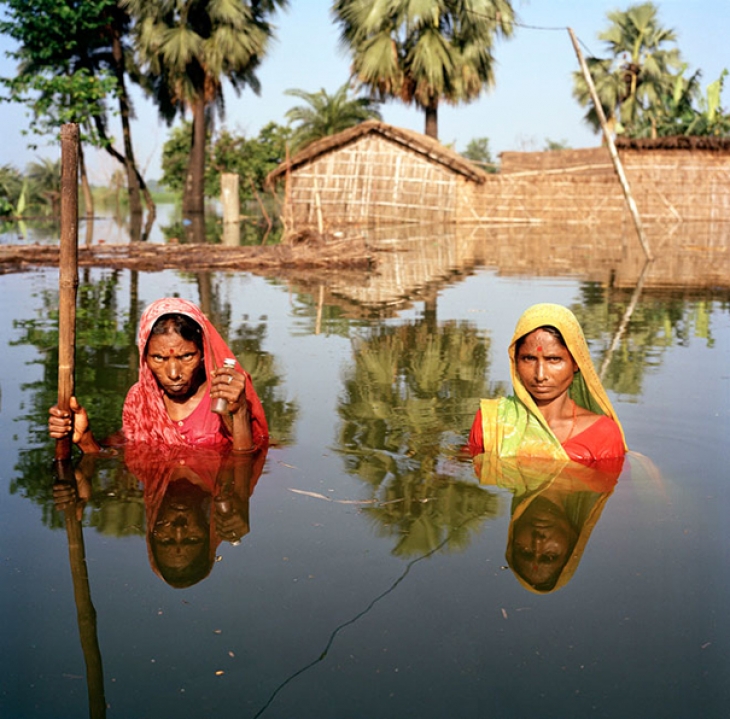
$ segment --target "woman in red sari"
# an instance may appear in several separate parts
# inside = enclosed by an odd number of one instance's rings
[[[268,443],[268,429],[263,409],[249,376],[237,361],[233,367],[223,367],[224,359],[235,357],[208,318],[191,302],[177,298],[164,298],[153,303],[145,310],[140,320],[138,343],[140,358],[138,381],[129,391],[124,404],[122,430],[125,442],[220,449],[231,448],[235,451],[251,451]],[[73,396],[69,413],[54,407],[50,408],[49,431],[51,437],[58,439],[72,433],[73,442],[85,453],[98,453],[101,447],[91,430],[87,413]],[[212,404],[218,397],[228,401],[227,413],[218,415],[212,411]]]

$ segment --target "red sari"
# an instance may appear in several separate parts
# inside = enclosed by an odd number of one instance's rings
[[[221,417],[210,410],[210,397],[209,390],[194,412],[179,424],[171,420],[163,401],[163,392],[146,362],[146,348],[153,324],[163,315],[176,314],[187,316],[202,328],[204,344],[203,351],[206,382],[209,389],[211,371],[222,366],[224,359],[235,356],[213,325],[197,306],[186,300],[175,298],[165,298],[152,303],[146,308],[140,320],[138,343],[140,359],[138,381],[130,388],[124,404],[122,416],[124,437],[127,442],[156,445],[221,448],[231,445],[231,437]],[[268,428],[263,408],[253,386],[250,375],[236,362],[235,369],[246,377],[245,391],[251,422],[253,441],[259,447],[268,444]]]
[[[626,450],[621,432],[616,422],[608,416],[602,415],[588,428],[564,442],[562,446],[570,459],[581,464],[590,464],[624,457]],[[481,410],[478,410],[468,440],[467,449],[473,457],[484,452],[483,428]]]

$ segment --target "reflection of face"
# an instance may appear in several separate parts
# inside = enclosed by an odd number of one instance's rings
[[[542,329],[537,329],[526,336],[516,356],[516,371],[522,383],[538,405],[552,401],[568,390],[578,367],[568,349],[562,345],[554,335]]]
[[[554,585],[562,569],[565,565],[575,544],[576,533],[561,508],[548,500],[537,497],[513,525],[512,560],[514,569],[530,584],[535,587],[550,587]]]
[[[163,500],[157,516],[151,538],[158,564],[162,567],[177,570],[187,567],[200,557],[202,551],[207,554],[209,527],[201,505],[201,493],[184,480],[171,483]]]
[[[152,335],[148,341],[146,355],[146,362],[160,386],[167,395],[174,399],[185,399],[193,395],[199,388],[204,378],[202,354],[194,342],[183,339],[179,334],[172,332],[160,335]]]

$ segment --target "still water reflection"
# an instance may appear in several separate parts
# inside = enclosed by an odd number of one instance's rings
[[[267,454],[243,465],[201,456],[83,458],[54,478],[45,427],[46,409],[55,401],[57,364],[57,272],[46,270],[0,277],[2,428],[0,523],[3,553],[0,599],[5,638],[0,685],[1,717],[186,717],[561,716],[723,716],[728,702],[728,542],[726,473],[728,464],[730,319],[728,291],[694,286],[662,291],[648,279],[639,293],[582,274],[506,273],[484,260],[481,241],[434,239],[442,266],[387,265],[376,275],[343,286],[341,278],[285,281],[232,273],[84,271],[79,292],[77,391],[102,436],[118,429],[123,399],[136,374],[134,337],[141,308],[160,296],[178,294],[200,303],[252,375],[276,442]],[[479,399],[510,391],[506,349],[517,317],[527,305],[540,301],[565,303],[578,315],[634,453],[614,473],[588,474],[566,466],[475,466],[459,457]],[[542,563],[522,540],[531,523],[548,517],[555,529],[556,551]]]

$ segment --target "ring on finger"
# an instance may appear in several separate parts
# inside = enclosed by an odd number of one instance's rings
[[[228,378],[228,384],[231,384],[232,383],[232,379],[233,379],[232,375],[229,375]]]

